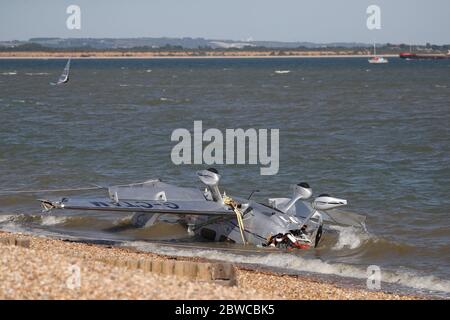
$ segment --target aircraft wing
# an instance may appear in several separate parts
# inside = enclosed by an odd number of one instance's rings
[[[332,209],[327,211],[322,210],[318,212],[320,212],[324,221],[333,224],[337,224],[347,226],[360,226],[364,227],[366,217],[362,215],[356,213],[341,209]],[[310,203],[302,201],[298,201],[295,205],[295,215],[298,217],[303,219],[308,216],[313,209]]]
[[[114,201],[108,198],[64,198],[55,201],[43,199],[39,200],[44,210],[58,209],[79,210],[111,211],[120,212],[139,212],[167,214],[188,215],[225,216],[234,215],[233,211],[216,202],[203,200],[176,200],[172,201],[152,200],[126,200]]]
[[[366,218],[365,216],[352,212],[340,209],[331,209],[333,210],[321,211],[320,211],[325,220],[337,223],[338,224],[349,226],[363,226],[364,228]]]

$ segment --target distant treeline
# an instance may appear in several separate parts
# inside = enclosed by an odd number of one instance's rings
[[[137,46],[129,48],[95,48],[90,46],[72,47],[54,47],[44,46],[40,44],[31,42],[8,47],[0,46],[0,52],[34,52],[38,51],[43,52],[187,52],[187,51],[200,54],[203,52],[246,52],[250,51],[255,52],[269,52],[274,55],[283,55],[292,52],[313,52],[334,52],[341,51],[357,53],[371,51],[371,47],[324,47],[310,48],[300,46],[295,48],[274,48],[250,46],[245,46],[241,48],[231,47],[233,48],[217,48],[209,47],[185,48],[181,46],[171,45],[167,45],[158,47],[142,46]],[[419,46],[415,45],[411,47],[407,44],[388,44],[377,47],[377,52],[387,54],[391,53],[396,54],[402,52],[411,50],[415,51],[446,52],[450,49],[450,45],[436,45],[428,44]]]

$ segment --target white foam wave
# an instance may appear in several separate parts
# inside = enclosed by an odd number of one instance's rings
[[[389,283],[398,284],[408,287],[425,290],[447,292],[445,293],[450,293],[450,281],[441,279],[437,277],[432,275],[426,276],[420,276],[412,272],[402,271],[395,272],[382,273],[382,280]]]
[[[359,247],[363,244],[370,239],[370,235],[368,233],[364,232],[360,229],[352,227],[330,226],[330,229],[334,230],[338,232],[338,240],[332,249],[335,250],[340,250],[346,248],[351,249],[355,249]]]
[[[43,216],[42,218],[42,222],[41,224],[45,226],[50,226],[60,224],[65,222],[66,221],[66,217],[60,216]]]
[[[15,71],[11,71],[13,72],[4,72],[0,74],[2,75],[17,75],[17,72]]]
[[[13,215],[0,215],[0,223],[9,222],[7,221],[12,221],[14,217]]]
[[[365,283],[368,276],[367,269],[360,265],[356,266],[348,264],[338,263],[329,263],[316,258],[305,258],[298,255],[286,253],[269,253],[250,255],[242,255],[219,250],[188,249],[165,246],[143,242],[127,242],[125,246],[133,246],[140,250],[153,252],[159,254],[176,256],[197,257],[230,262],[244,264],[250,264],[295,271],[300,272],[315,273],[360,279]],[[412,272],[401,270],[394,271],[381,269],[382,281],[386,283],[401,285],[406,287],[432,291],[438,291],[450,293],[450,281],[433,276],[423,276]]]
[[[291,72],[290,70],[276,70],[275,73],[278,74],[287,74]]]
[[[122,217],[113,221],[113,223],[115,226],[119,226],[124,224],[128,224],[131,223],[132,217],[134,215],[127,215],[129,216]]]
[[[26,75],[32,76],[39,75],[37,76],[42,75],[48,75],[49,73],[44,72],[40,72],[34,73],[28,72],[30,73],[26,73]]]

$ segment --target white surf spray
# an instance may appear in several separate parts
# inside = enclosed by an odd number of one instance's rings
[[[42,222],[41,224],[45,226],[49,226],[61,224],[65,222],[66,221],[66,217],[62,216],[43,216],[42,218]]]
[[[24,74],[27,74],[25,75],[32,76],[38,76],[45,75],[49,75],[49,73],[43,72],[37,72],[35,73],[29,72]]]
[[[198,257],[221,261],[243,264],[257,265],[292,271],[296,273],[314,273],[352,278],[361,279],[362,283],[365,283],[367,276],[367,266],[345,264],[341,263],[331,263],[312,258],[305,258],[298,255],[283,252],[277,253],[259,253],[242,255],[214,249],[189,249],[179,248],[137,241],[139,242],[127,242],[123,245],[134,247],[139,250],[165,255],[191,257]],[[437,291],[450,293],[450,281],[438,278],[434,276],[424,276],[404,270],[386,270],[382,268],[382,281],[386,283],[400,285],[406,287],[430,291]]]
[[[276,70],[275,73],[278,74],[287,74],[291,72],[290,70]]]
[[[13,72],[4,72],[0,74],[2,75],[17,75],[17,72],[15,71],[11,71]]]
[[[363,244],[370,239],[370,234],[366,233],[359,229],[352,227],[330,226],[329,228],[338,232],[338,240],[332,249],[335,250],[340,250],[345,248],[350,249],[355,249],[359,247]]]
[[[13,220],[14,216],[12,215],[0,215],[0,223],[9,222]]]

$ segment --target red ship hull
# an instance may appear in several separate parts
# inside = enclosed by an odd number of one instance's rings
[[[440,59],[450,59],[450,55],[442,54],[426,54],[406,53],[400,53],[399,56],[400,58],[405,59],[429,59],[433,60]]]

